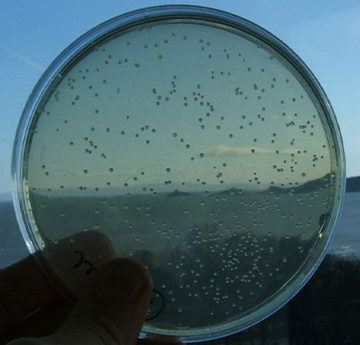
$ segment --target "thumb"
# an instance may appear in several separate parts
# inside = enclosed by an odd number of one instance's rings
[[[102,266],[84,291],[65,323],[52,335],[43,338],[18,340],[10,343],[12,345],[63,345],[67,344],[106,345],[135,345],[149,307],[152,293],[152,284],[151,279],[145,268],[135,261],[128,259],[116,259]]]

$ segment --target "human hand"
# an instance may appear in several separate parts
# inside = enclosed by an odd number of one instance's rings
[[[119,344],[124,345],[149,344],[147,340],[137,342],[138,336],[145,319],[149,307],[152,294],[152,281],[146,269],[135,261],[128,259],[113,259],[115,253],[108,240],[98,233],[90,233],[81,249],[87,252],[99,247],[106,248],[105,254],[100,256],[102,261],[108,261],[98,269],[96,259],[86,261],[91,263],[93,269],[91,274],[84,275],[74,274],[74,267],[89,273],[89,265],[75,265],[80,261],[69,254],[74,252],[72,245],[67,244],[64,251],[61,244],[54,251],[54,260],[63,260],[64,269],[60,274],[69,276],[69,280],[79,296],[76,304],[51,285],[39,269],[39,264],[32,255],[17,264],[0,271],[0,344],[17,345],[65,345],[69,344],[108,345]],[[158,344],[158,340],[149,343]],[[67,271],[67,266],[73,269]]]

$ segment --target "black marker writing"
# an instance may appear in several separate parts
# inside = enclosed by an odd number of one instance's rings
[[[165,298],[161,292],[155,289],[153,289],[153,296],[150,303],[151,306],[149,314],[150,314],[148,318],[146,318],[146,322],[152,320],[156,318],[161,314],[165,307]],[[80,259],[78,263],[77,263],[73,266],[73,270],[78,268],[82,265],[84,264],[88,265],[88,269],[85,271],[85,275],[89,275],[93,272],[98,270],[97,268],[93,266],[92,262],[84,258],[84,253],[81,251],[75,251],[74,253],[80,255]]]
[[[161,292],[160,292],[157,290],[153,289],[153,296],[151,300],[150,305],[152,306],[150,309],[150,314],[148,318],[146,318],[146,321],[149,321],[154,319],[158,317],[164,309],[165,307],[165,299]],[[155,312],[154,310],[155,308]]]
[[[80,260],[77,264],[73,266],[73,269],[75,269],[82,265],[82,264],[86,264],[90,267],[86,270],[85,274],[88,275],[92,273],[92,272],[97,270],[90,261],[86,259],[84,261],[84,256],[83,252],[79,251],[75,251],[74,253],[80,254]]]

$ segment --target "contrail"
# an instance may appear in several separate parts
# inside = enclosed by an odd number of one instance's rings
[[[23,56],[7,48],[3,47],[1,48],[3,49],[10,54],[31,65],[32,66],[43,72],[44,70],[44,68],[35,63]]]

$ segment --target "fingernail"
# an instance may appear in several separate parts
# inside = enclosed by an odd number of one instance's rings
[[[117,259],[104,266],[97,276],[95,281],[94,288],[95,299],[102,304],[111,305],[128,305],[138,299],[145,284],[146,274],[145,268],[144,268],[138,263],[129,259]]]

